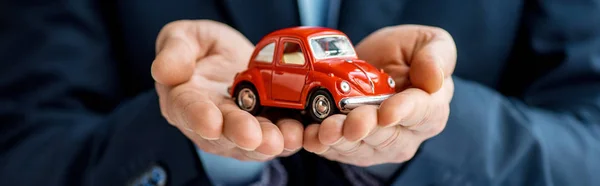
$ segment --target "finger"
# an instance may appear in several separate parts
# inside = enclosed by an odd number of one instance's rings
[[[456,45],[451,35],[445,30],[441,28],[435,27],[430,27],[430,29],[424,30],[423,37],[424,42],[427,43],[419,50],[425,54],[433,54],[439,58],[438,63],[439,67],[443,70],[444,77],[450,77],[455,69],[457,57],[457,52]],[[419,52],[414,54],[418,56],[412,56],[418,58]]]
[[[151,73],[154,79],[159,83],[169,86],[180,84],[188,80],[193,73],[196,60],[203,55],[193,34],[190,34],[193,27],[193,23],[189,21],[177,21],[168,24],[161,30],[157,38],[156,45],[156,56],[151,68]]]
[[[282,119],[277,122],[277,126],[281,132],[283,136],[284,148],[285,151],[290,152],[294,152],[302,148],[303,138],[304,127],[303,126],[299,121],[291,119]]]
[[[383,126],[398,125],[410,128],[415,128],[430,121],[432,117],[432,105],[434,101],[429,94],[420,89],[410,88],[389,98],[381,104],[379,113],[378,114],[380,118],[379,123]]]
[[[363,142],[361,142],[357,149],[355,151],[347,152],[337,152],[342,156],[338,159],[344,160],[342,159],[349,159],[346,162],[350,163],[354,165],[363,167],[370,166],[380,161],[381,160],[373,158],[375,154],[375,152],[374,148]]]
[[[404,137],[408,136],[402,132],[406,132],[408,130],[399,126],[396,126],[392,127],[382,128],[375,133],[379,133],[368,137],[363,141],[367,144],[377,150],[383,150],[392,144],[397,142],[398,141],[400,136]]]
[[[401,163],[410,160],[414,156],[420,145],[423,140],[422,136],[416,135],[409,130],[405,128],[401,127],[393,127],[397,129],[397,134],[387,142],[375,147],[374,147],[376,151],[385,152],[387,153],[381,153],[384,157],[384,159],[391,160],[391,163]]]
[[[223,133],[225,137],[237,145],[238,147],[247,151],[252,151],[256,149],[262,142],[262,130],[260,125],[257,119],[253,116],[247,112],[241,110],[230,100],[218,106],[221,111],[223,119]]]
[[[268,119],[264,117],[259,116],[257,117],[256,118],[259,123],[266,122],[271,123],[271,120]]]
[[[378,119],[378,110],[377,106],[371,105],[365,105],[367,106],[362,106],[355,109],[350,112],[344,122],[343,127],[343,136],[349,141],[358,141],[363,139],[373,131],[377,125]]]
[[[269,122],[261,122],[260,124],[262,131],[262,138],[263,136],[262,142],[258,148],[254,151],[250,151],[246,154],[250,157],[259,160],[265,160],[282,153],[284,145],[282,133],[280,131],[273,123]]]
[[[167,121],[169,123],[173,125],[175,125],[175,122],[171,119],[169,119],[169,115],[167,111],[169,110],[167,103],[168,96],[167,95],[169,91],[168,88],[163,85],[156,83],[155,82],[155,87],[157,94],[159,98],[159,104],[161,112],[161,114]]]
[[[347,116],[345,115],[337,114],[326,118],[326,119],[322,121],[321,125],[319,126],[318,137],[320,143],[326,145],[330,145],[334,144],[338,142],[342,139],[343,135],[343,130],[344,120],[345,120]]]
[[[329,146],[321,144],[318,138],[319,126],[319,124],[311,124],[305,128],[303,139],[303,145],[306,151],[312,152],[316,154],[321,154],[325,152],[329,149]]]
[[[386,142],[389,143],[391,138],[392,140],[396,134],[397,136],[397,127],[383,127],[377,126],[375,130],[370,135],[363,139],[364,142],[370,146],[375,147],[385,145]]]
[[[336,161],[342,163],[354,165],[363,167],[373,165],[378,162],[378,158],[373,158],[375,155],[375,150],[371,147],[364,143],[359,145],[356,151],[353,151],[353,153],[349,153],[343,154],[337,151],[333,150],[329,150],[319,155],[331,161]]]
[[[424,44],[423,48],[417,50],[409,63],[410,63],[410,68],[409,75],[411,82],[415,87],[420,88],[430,93],[436,92],[441,88],[445,78],[451,75],[454,70],[454,65],[456,62],[455,50],[454,43],[450,37],[444,37],[449,34],[437,33]]]
[[[361,140],[349,140],[346,138],[344,136],[346,122],[352,117],[361,116],[359,115],[350,116],[340,115],[334,115],[329,117],[324,120],[319,128],[318,135],[319,140],[319,144],[326,146],[330,146],[330,148],[340,153],[351,154],[360,148]],[[358,126],[358,130],[362,130],[362,126]],[[326,151],[320,151],[320,153],[324,153]],[[372,125],[376,125],[376,121],[375,123]]]
[[[207,140],[200,137],[197,134],[190,130],[181,130],[182,133],[195,144],[197,148],[205,152],[222,156],[227,157],[231,157],[238,152],[234,150],[236,149],[236,145],[226,139],[222,138],[215,140]]]
[[[438,91],[441,87],[444,79],[444,74],[439,64],[443,59],[436,55],[427,52],[419,51],[417,55],[413,59],[410,69],[409,74],[410,81],[412,86],[422,89],[429,93],[433,93]]]
[[[334,150],[340,154],[349,155],[351,155],[358,151],[360,146],[361,146],[362,141],[350,141],[342,137],[341,140],[340,140],[334,144],[333,144],[329,147]]]
[[[404,85],[406,77],[410,77],[410,82],[413,86],[423,89],[429,93],[436,92],[440,87],[443,82],[443,76],[447,77],[451,75],[454,69],[456,62],[456,46],[450,34],[441,28],[418,25],[398,25],[400,26],[387,27],[379,30],[371,34],[364,39],[357,45],[356,49],[359,56],[378,68],[382,68],[393,76],[400,86]],[[410,69],[407,75],[406,69]]]
[[[239,148],[235,148],[237,149],[234,149],[231,157],[240,161],[247,162],[254,162],[258,161],[261,162],[265,161],[269,159],[269,156],[265,155],[262,155],[253,151],[247,151]]]
[[[204,139],[217,139],[221,136],[222,130],[222,118],[221,113],[217,107],[212,103],[206,95],[196,90],[183,85],[172,90],[169,94],[168,106],[171,108],[167,110],[169,118],[174,120],[178,125],[185,129],[191,130]]]
[[[414,54],[408,62],[410,66],[409,74],[411,83],[416,87],[424,90],[429,93],[437,92],[441,87],[444,81],[445,77],[450,76],[453,72],[456,61],[456,48],[453,40],[449,33],[444,30],[439,28],[430,27],[421,29],[420,39],[416,46],[422,46],[414,49]]]
[[[301,148],[296,150],[291,151],[287,150],[283,149],[285,150],[277,157],[287,157],[292,155],[296,153],[301,150]]]

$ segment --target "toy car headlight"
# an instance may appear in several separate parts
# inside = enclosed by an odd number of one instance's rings
[[[351,88],[350,87],[349,83],[346,81],[342,81],[340,84],[340,90],[345,93],[349,92]]]
[[[387,80],[390,87],[395,88],[395,81],[392,79],[394,78],[388,77],[388,80]]]

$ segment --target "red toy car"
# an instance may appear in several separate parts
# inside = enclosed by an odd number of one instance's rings
[[[394,93],[395,82],[389,75],[362,60],[358,59],[352,44],[345,34],[337,30],[319,27],[295,27],[278,30],[265,36],[257,45],[248,65],[248,69],[237,74],[229,91],[238,106],[254,115],[258,114],[264,106],[305,110],[313,120],[319,122],[331,115],[340,112],[345,113],[361,105],[370,104],[378,105]]]

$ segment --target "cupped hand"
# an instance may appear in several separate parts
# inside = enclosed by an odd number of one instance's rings
[[[168,122],[179,129],[203,151],[240,160],[265,161],[274,157],[291,155],[302,147],[302,138],[303,126],[299,121],[292,119],[277,119],[276,125],[266,117],[256,117],[238,108],[227,93],[227,87],[231,85],[235,74],[245,69],[254,47],[244,36],[232,28],[224,24],[206,20],[183,20],[167,24],[160,32],[157,39],[156,48],[157,55],[152,65],[152,75],[155,80],[162,114]]]
[[[371,34],[358,44],[356,48],[359,57],[382,69],[393,77],[396,82],[396,89],[398,93],[387,99],[379,106],[362,106],[355,109],[346,115],[334,115],[324,120],[320,125],[316,124],[307,126],[304,135],[304,149],[319,154],[331,160],[359,166],[367,166],[386,163],[401,163],[412,158],[421,144],[426,140],[440,133],[445,127],[449,114],[449,104],[455,88],[451,77],[456,63],[456,48],[453,40],[449,33],[439,28],[414,25],[402,25],[381,29]]]

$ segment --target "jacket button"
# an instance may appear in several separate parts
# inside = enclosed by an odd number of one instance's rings
[[[154,185],[162,186],[166,184],[166,171],[161,167],[156,166],[152,168],[150,175],[150,179],[151,183],[156,184]]]
[[[133,186],[162,186],[166,185],[167,180],[167,176],[166,172],[162,167],[158,166],[152,166],[148,171],[144,173],[131,184]]]

